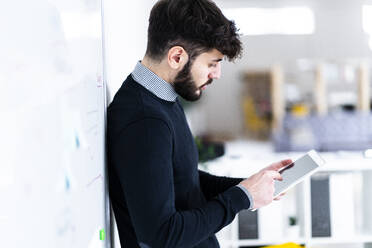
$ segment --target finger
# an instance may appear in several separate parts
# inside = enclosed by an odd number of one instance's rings
[[[276,173],[273,173],[273,179],[275,180],[282,181],[283,179],[282,175],[278,172],[277,171],[273,171]]]
[[[281,200],[284,195],[286,195],[286,192],[284,192],[282,193],[278,196],[273,199],[275,200]]]
[[[279,180],[279,181],[283,180],[282,175],[277,171],[271,170],[267,170],[263,172],[266,174],[266,175],[274,180]]]
[[[273,170],[277,171],[281,169],[282,168],[287,166],[293,162],[291,159],[286,159],[279,162],[276,162],[265,168],[265,170]]]

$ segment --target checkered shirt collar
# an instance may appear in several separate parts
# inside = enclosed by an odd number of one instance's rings
[[[153,72],[145,66],[139,61],[136,66],[133,72],[132,71],[132,76],[134,79],[136,81],[141,85],[154,94],[159,98],[163,99],[163,100],[175,102],[178,96],[173,87],[170,83],[168,83]]]

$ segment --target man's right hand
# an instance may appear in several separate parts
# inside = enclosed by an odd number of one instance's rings
[[[274,163],[239,183],[239,184],[247,189],[251,195],[253,199],[253,209],[257,209],[270,204],[274,200],[273,197],[275,190],[274,184],[275,180],[282,180],[282,175],[277,171],[293,162],[289,159],[288,159],[275,163]]]

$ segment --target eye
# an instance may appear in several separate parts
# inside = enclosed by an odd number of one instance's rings
[[[214,63],[212,64],[207,65],[210,67],[217,67],[217,63]]]

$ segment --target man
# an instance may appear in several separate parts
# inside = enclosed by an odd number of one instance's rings
[[[247,179],[217,177],[198,170],[198,152],[178,98],[179,96],[190,101],[198,100],[207,86],[220,77],[220,61],[225,57],[232,61],[241,54],[242,46],[234,23],[226,19],[216,5],[208,0],[160,0],[152,9],[149,20],[147,51],[143,60],[139,62],[118,91],[108,109],[108,146],[110,197],[117,223],[122,248],[160,248],[193,247],[212,248],[219,246],[214,234],[232,221],[237,213],[244,209],[256,209],[268,204],[273,200],[274,180],[282,180],[278,170],[284,166],[290,164],[290,160],[275,163]]]

